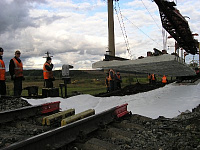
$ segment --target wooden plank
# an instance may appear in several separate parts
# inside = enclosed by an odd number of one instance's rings
[[[89,109],[85,111],[80,113],[64,119],[61,121],[61,126],[63,126],[76,121],[87,117],[95,114],[95,110],[93,109]]]
[[[63,119],[67,117],[71,116],[75,114],[75,109],[70,109],[60,112],[47,116],[42,119],[42,125],[48,125],[49,126],[55,123],[55,122],[59,122]]]

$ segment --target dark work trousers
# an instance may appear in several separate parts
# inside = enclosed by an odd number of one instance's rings
[[[150,78],[149,80],[149,84],[151,84],[152,83]]]
[[[15,78],[14,81],[14,96],[21,96],[22,90],[22,78]]]
[[[45,88],[53,88],[53,83],[52,79],[45,79]]]
[[[152,80],[151,82],[154,86],[156,84],[156,80]]]
[[[5,80],[0,80],[0,95],[6,95],[6,87]]]
[[[116,81],[117,89],[121,89],[121,82],[120,81]]]
[[[110,80],[110,91],[114,91],[114,85],[115,87],[114,83],[114,80]]]

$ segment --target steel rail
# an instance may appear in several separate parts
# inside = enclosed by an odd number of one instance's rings
[[[30,117],[36,115],[40,112],[41,108],[41,106],[39,105],[35,105],[37,106],[27,106],[22,108],[11,110],[4,111],[0,112],[0,123],[3,123],[11,121],[18,119],[22,119],[28,117]]]
[[[59,102],[60,104],[59,100],[58,102],[47,103],[45,104],[32,106],[28,106],[12,110],[9,110],[0,112],[0,123],[4,123],[12,121],[19,119],[22,119],[34,116],[41,114],[50,112],[58,110],[58,112],[60,108],[59,107]]]
[[[105,125],[110,123],[117,117],[116,110],[117,109],[119,109],[119,105],[118,107],[114,107],[108,110],[103,112],[86,118],[75,122],[65,126],[57,128],[52,130],[30,138],[25,140],[11,145],[2,149],[3,150],[44,150],[49,148],[54,149],[60,148],[72,142],[82,135],[86,135],[91,132],[97,130],[101,125]],[[124,107],[126,106],[121,106]]]

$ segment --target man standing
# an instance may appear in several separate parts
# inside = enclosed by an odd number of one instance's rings
[[[43,75],[45,82],[45,87],[48,88],[53,88],[53,81],[56,79],[53,77],[53,73],[52,70],[54,65],[51,63],[51,57],[47,57],[47,61],[44,63],[43,68]]]
[[[162,81],[162,82],[164,85],[167,84],[168,81],[166,76],[164,75],[163,74]]]
[[[115,73],[113,69],[109,69],[109,75],[110,87],[110,91],[114,91],[114,83],[115,77]]]
[[[117,89],[121,89],[121,85],[122,79],[120,73],[121,72],[117,72],[116,77],[116,83]]]
[[[149,84],[151,84],[151,74],[149,72],[148,76]]]
[[[5,75],[6,69],[5,68],[5,64],[2,57],[3,56],[3,52],[4,52],[3,48],[0,47],[0,95],[6,95],[6,88],[5,79]]]
[[[151,82],[154,86],[156,83],[156,76],[157,75],[153,74],[151,76]]]
[[[105,81],[107,93],[110,92],[110,88],[109,79],[109,72],[108,74],[107,72]]]
[[[20,59],[21,52],[18,50],[16,50],[15,55],[15,57],[10,60],[9,68],[9,72],[11,76],[11,80],[15,81],[14,82],[14,96],[21,96],[22,90],[22,80],[26,80],[25,79],[23,75],[23,65],[21,60]]]

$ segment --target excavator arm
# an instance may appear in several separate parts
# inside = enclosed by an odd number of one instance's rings
[[[176,4],[174,2],[170,2],[167,0],[154,0],[154,1],[157,5],[159,9],[162,25],[165,30],[176,40],[179,46],[180,47],[181,47],[186,51],[189,53],[194,55],[198,53],[198,48],[197,50],[198,45],[198,41],[194,39],[194,38],[190,30],[187,20],[180,14],[179,10],[175,8]]]

